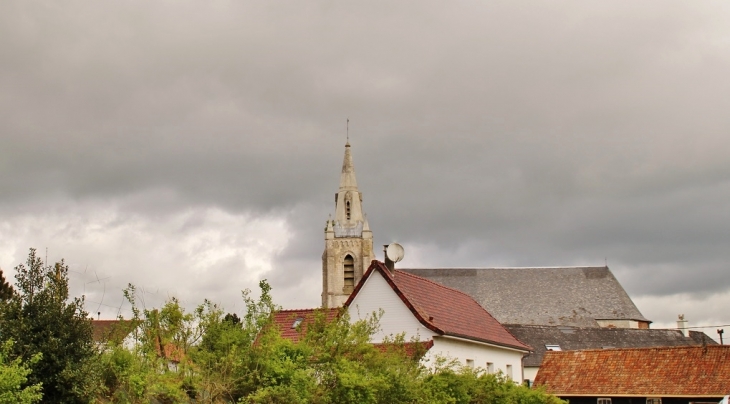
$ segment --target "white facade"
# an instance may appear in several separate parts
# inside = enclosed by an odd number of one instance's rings
[[[458,360],[461,364],[467,366],[472,360],[475,368],[479,368],[494,373],[501,372],[517,382],[522,382],[523,378],[522,367],[522,359],[524,352],[509,348],[458,338],[446,336],[438,336],[434,338],[434,346],[429,350],[424,358],[427,366],[433,364],[437,357],[452,358]]]
[[[523,379],[529,380],[530,381],[530,385],[532,385],[539,370],[539,367],[531,366],[529,367],[524,367],[523,372]]]
[[[382,309],[383,313],[380,323],[381,328],[380,332],[373,336],[373,342],[377,343],[382,341],[385,336],[393,336],[405,332],[405,340],[409,341],[414,337],[423,342],[433,340],[434,344],[423,358],[424,364],[430,367],[434,365],[437,357],[456,360],[464,366],[473,366],[487,371],[502,372],[518,382],[522,382],[522,357],[525,352],[512,348],[508,348],[461,338],[440,335],[424,326],[415,316],[378,271],[373,271],[363,285],[348,307],[348,312],[352,321],[356,321],[364,318],[374,312],[378,312]]]
[[[405,332],[405,340],[409,341],[416,336],[421,341],[429,341],[437,334],[427,328],[419,322],[410,310],[391,288],[381,274],[374,270],[348,307],[348,312],[352,321],[363,319],[367,316],[383,310],[383,315],[380,322],[381,331],[372,337],[374,343],[380,343],[385,336],[393,336]]]

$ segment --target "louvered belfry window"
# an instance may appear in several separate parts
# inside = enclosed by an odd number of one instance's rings
[[[350,293],[354,288],[354,260],[351,255],[347,255],[344,260],[344,288],[346,293]]]

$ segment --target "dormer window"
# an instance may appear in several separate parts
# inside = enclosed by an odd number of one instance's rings
[[[556,344],[552,345],[553,344],[547,344],[549,345],[545,345],[547,351],[562,351],[561,347],[560,346]]]
[[[351,204],[349,200],[346,203],[346,220],[351,220]]]
[[[303,317],[299,317],[295,319],[291,327],[292,329],[296,329],[303,321],[304,319]]]

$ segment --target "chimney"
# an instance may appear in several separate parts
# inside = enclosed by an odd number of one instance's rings
[[[388,256],[387,251],[389,245],[384,245],[384,263],[391,273],[394,271],[395,262],[391,260]]]
[[[682,333],[685,337],[689,337],[689,330],[687,325],[688,321],[684,319],[684,314],[680,314],[678,317],[677,323],[677,327]]]

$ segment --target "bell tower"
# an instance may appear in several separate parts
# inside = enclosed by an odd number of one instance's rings
[[[345,152],[340,181],[339,189],[335,196],[335,218],[327,220],[325,231],[325,248],[322,258],[323,289],[322,296],[322,306],[327,308],[338,307],[342,306],[347,299],[374,258],[373,251],[373,238],[366,218],[362,210],[362,195],[358,190],[349,141],[345,144]]]

